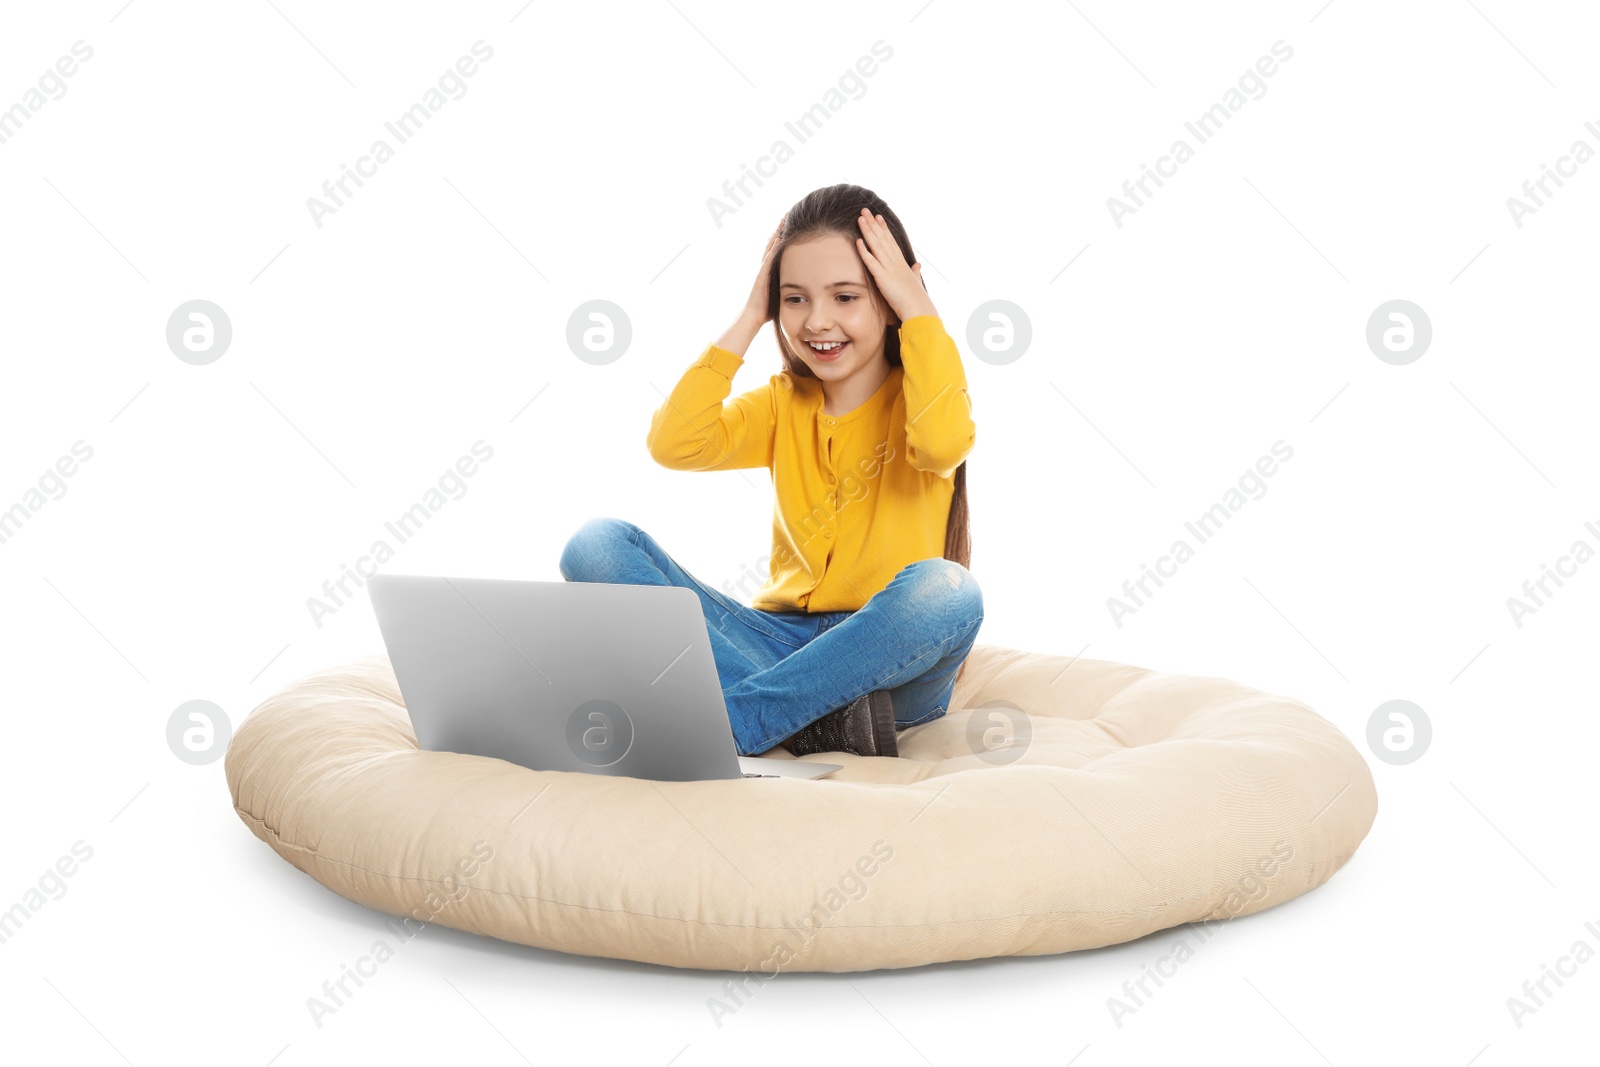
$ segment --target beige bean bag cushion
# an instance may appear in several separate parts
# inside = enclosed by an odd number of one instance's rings
[[[1374,820],[1377,796],[1366,762],[1341,732],[1302,703],[1219,678],[1165,674],[1123,664],[975,645],[944,717],[900,733],[898,759],[832,754],[805,758],[845,764],[821,780],[758,779],[674,783],[566,772],[538,772],[497,759],[418,750],[389,661],[381,655],[304,678],[262,703],[241,725],[226,754],[226,774],[235,809],[252,832],[316,881],[413,929],[429,922],[564,952],[770,976],[785,971],[853,971],[995,956],[1051,954],[1127,941],[1179,924],[1236,917],[1286,901],[1327,881],[1352,855]]]

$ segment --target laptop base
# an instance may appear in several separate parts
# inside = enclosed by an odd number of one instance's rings
[[[816,779],[841,769],[843,765],[797,760],[781,760],[740,756],[739,763],[742,776],[747,778],[766,777],[796,778],[806,780]]]

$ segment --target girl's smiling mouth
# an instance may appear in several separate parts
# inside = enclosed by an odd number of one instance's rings
[[[832,361],[838,358],[848,345],[848,341],[837,341],[821,342],[810,341],[805,342],[819,361]]]

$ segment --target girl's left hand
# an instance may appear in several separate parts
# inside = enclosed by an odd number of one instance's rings
[[[902,253],[881,216],[874,216],[864,207],[858,218],[863,237],[856,238],[857,249],[882,294],[902,323],[916,316],[938,314],[920,278],[920,263],[908,266]]]

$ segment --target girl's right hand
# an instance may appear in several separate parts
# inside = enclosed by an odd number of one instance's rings
[[[765,249],[761,266],[744,310],[744,317],[759,326],[766,323],[771,317],[768,310],[769,306],[770,274],[772,263],[784,221],[780,220],[778,228],[774,230]]]

